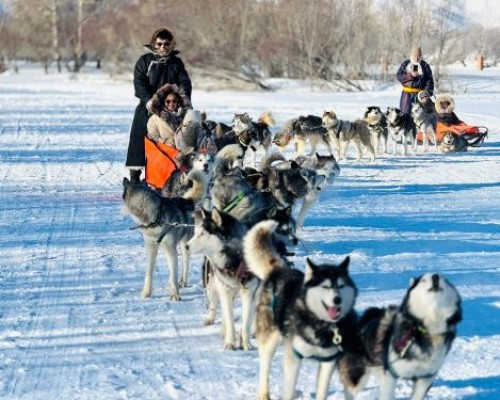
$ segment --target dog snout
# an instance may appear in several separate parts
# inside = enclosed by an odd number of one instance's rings
[[[438,274],[433,274],[431,278],[432,280],[432,290],[437,290],[439,289],[440,277]]]
[[[335,296],[333,299],[334,304],[337,305],[341,304],[342,301],[340,296]]]

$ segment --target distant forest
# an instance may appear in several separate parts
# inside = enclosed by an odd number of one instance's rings
[[[236,74],[256,82],[263,78],[278,77],[318,80],[350,80],[372,78],[387,79],[387,68],[404,60],[413,44],[421,45],[425,58],[432,63],[437,81],[447,64],[464,61],[472,56],[483,55],[490,65],[496,65],[500,57],[500,29],[489,29],[466,19],[464,1],[436,0],[216,0],[29,0],[0,0],[0,70],[15,68],[19,60],[37,61],[46,67],[47,74],[68,69],[76,73],[91,60],[111,73],[129,72],[155,29],[165,26],[173,31],[181,57],[189,67]]]

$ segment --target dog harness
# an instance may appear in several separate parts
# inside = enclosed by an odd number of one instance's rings
[[[246,196],[247,195],[243,192],[239,192],[229,203],[223,210],[225,212],[229,212],[235,208]]]
[[[339,119],[338,122],[337,126],[334,129],[336,139],[339,139],[340,135],[341,132],[345,132],[346,134],[350,133],[353,129],[353,126],[351,122],[345,121]]]
[[[332,342],[334,346],[338,347],[338,352],[331,356],[321,357],[323,356],[312,356],[306,357],[302,354],[295,348],[292,347],[294,354],[300,359],[306,358],[314,360],[320,362],[329,362],[335,360],[340,354],[343,350],[341,345],[342,341],[342,336],[340,335],[339,328],[334,324],[332,329],[333,335]]]

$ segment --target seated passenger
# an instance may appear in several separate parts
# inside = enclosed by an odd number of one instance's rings
[[[445,126],[460,125],[465,124],[457,116],[454,111],[455,107],[455,102],[453,98],[450,94],[439,94],[436,97],[435,105],[436,117],[437,124],[438,123],[444,124]]]

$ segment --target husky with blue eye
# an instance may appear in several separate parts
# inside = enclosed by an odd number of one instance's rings
[[[316,398],[326,400],[331,377],[335,369],[338,356],[347,348],[351,347],[351,341],[355,336],[356,315],[353,309],[357,293],[356,287],[348,272],[349,261],[348,257],[338,265],[331,263],[319,265],[308,259],[305,272],[290,267],[285,257],[278,252],[273,242],[273,234],[277,226],[277,221],[268,220],[259,223],[250,229],[243,242],[244,257],[249,270],[263,281],[259,292],[256,320],[256,335],[258,346],[260,365],[260,382],[258,396],[260,400],[269,399],[270,394],[269,381],[272,360],[280,343],[284,343],[284,380],[282,394],[283,400],[290,400],[294,398],[300,366],[303,359],[312,359],[319,363]]]
[[[349,400],[354,399],[355,394],[363,389],[372,373],[380,380],[379,399],[389,400],[394,398],[397,379],[409,379],[413,381],[412,400],[423,399],[426,395],[444,362],[456,335],[457,324],[462,320],[461,300],[459,293],[450,282],[438,274],[428,273],[416,279],[412,279],[410,286],[400,306],[391,306],[387,308],[369,308],[360,319],[358,326],[358,334],[360,346],[351,349],[343,354],[339,361],[340,376],[345,388],[345,398]]]

